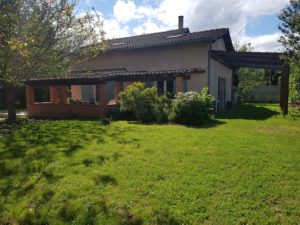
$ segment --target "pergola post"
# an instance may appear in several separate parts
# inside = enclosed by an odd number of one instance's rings
[[[284,64],[282,70],[281,82],[280,95],[280,104],[281,110],[284,115],[287,115],[288,113],[288,107],[289,89],[289,66],[288,64]]]

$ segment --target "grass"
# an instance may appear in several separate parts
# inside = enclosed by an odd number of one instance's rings
[[[30,120],[9,134],[0,137],[0,224],[126,224],[130,225],[149,224],[299,224],[300,217],[300,113],[294,110],[285,118],[278,113],[279,109],[276,105],[245,105],[238,109],[226,112],[217,116],[217,124],[201,128],[172,125],[144,125],[121,121],[105,126],[96,121],[62,120],[55,121],[41,120]]]

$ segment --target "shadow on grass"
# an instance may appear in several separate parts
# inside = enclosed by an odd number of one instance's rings
[[[272,110],[265,107],[262,107],[249,104],[245,104],[237,107],[231,110],[226,111],[219,113],[221,114],[216,115],[216,118],[221,119],[236,119],[255,120],[265,120],[274,116],[280,115],[279,114],[279,112],[275,111]]]
[[[210,119],[205,123],[201,125],[188,125],[184,124],[170,123],[145,123],[138,121],[131,121],[127,122],[130,124],[141,125],[162,125],[160,126],[169,125],[180,125],[192,128],[205,128],[203,129],[211,128],[215,127],[219,125],[225,124],[227,122],[217,120],[215,119]]]
[[[9,196],[15,196],[20,200],[29,198],[27,196],[34,196],[34,200],[29,203],[34,206],[31,211],[26,212],[22,215],[13,215],[16,219],[16,224],[40,224],[63,223],[75,223],[79,220],[84,224],[96,224],[99,217],[106,221],[115,221],[115,224],[139,225],[144,223],[144,220],[138,215],[133,214],[129,209],[123,209],[122,206],[112,207],[105,202],[108,196],[99,196],[88,204],[82,203],[78,201],[77,197],[71,194],[72,190],[62,198],[60,203],[55,213],[51,212],[51,216],[45,213],[45,209],[52,204],[57,204],[55,199],[56,194],[60,195],[60,190],[52,190],[53,186],[60,185],[60,181],[68,175],[52,167],[53,162],[64,160],[71,161],[76,159],[76,154],[86,148],[91,142],[99,140],[100,145],[107,138],[123,144],[136,144],[139,140],[133,138],[126,142],[122,134],[128,132],[128,129],[115,126],[108,128],[95,121],[87,121],[83,122],[74,120],[60,121],[30,120],[13,130],[8,134],[1,137],[0,162],[0,196],[7,196],[4,198],[0,199],[3,204],[0,208],[0,224],[6,224],[6,219],[1,217],[1,213],[8,210],[12,210],[12,208],[6,208],[13,204],[5,204],[6,201],[14,201],[15,205],[18,205],[18,200],[14,200]],[[114,162],[118,160],[121,155],[116,152],[109,157],[104,155],[98,155],[93,158],[79,159],[80,163],[85,168],[94,165],[101,166],[109,161]],[[108,188],[119,185],[117,179],[109,174],[105,174],[90,178],[101,188]],[[174,219],[170,217],[171,224],[176,224]],[[44,185],[43,191],[39,188],[41,183]]]

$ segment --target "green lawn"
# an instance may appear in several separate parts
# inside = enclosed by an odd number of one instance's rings
[[[284,118],[278,113],[279,109],[276,105],[247,105],[238,109],[221,114],[216,122],[206,127],[199,128],[174,125],[143,125],[121,121],[104,126],[97,121],[64,120],[58,121],[29,121],[9,135],[0,136],[0,224],[125,224],[129,225],[148,224],[299,224],[300,218],[300,113],[293,109],[290,115]]]

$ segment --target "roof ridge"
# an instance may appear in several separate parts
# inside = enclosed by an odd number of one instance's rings
[[[184,30],[188,31],[189,34],[190,32],[189,28],[183,28],[183,30],[175,29],[173,30],[163,31],[150,33],[137,35],[130,36],[117,38],[107,39],[109,41],[121,39],[132,38],[137,37],[141,37],[149,35],[161,34],[175,31],[178,31],[182,33],[186,33],[181,31],[186,31]]]
[[[182,31],[178,29],[174,29],[174,30],[163,31],[151,33],[137,35],[124,37],[117,38],[107,39],[107,41],[114,41],[124,39],[130,38],[141,37],[145,36],[150,35],[162,34],[171,32],[176,31],[180,31],[178,32]],[[218,31],[223,30],[225,31],[226,29],[226,32],[229,31],[229,28],[219,28],[213,29],[203,30],[192,32],[191,33],[188,27],[184,28],[183,27],[183,31],[187,30],[189,34],[193,34],[198,33],[205,32]],[[187,33],[185,32],[183,32],[183,33]]]

